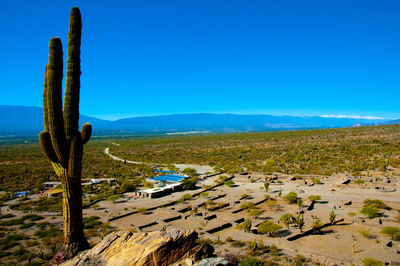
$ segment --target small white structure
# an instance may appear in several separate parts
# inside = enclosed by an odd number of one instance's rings
[[[61,182],[54,181],[52,182],[46,182],[42,183],[44,189],[53,189],[57,187],[59,185],[61,185]]]

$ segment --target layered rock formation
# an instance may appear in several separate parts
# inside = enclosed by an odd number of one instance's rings
[[[124,232],[114,232],[105,237],[104,239],[90,250],[80,253],[74,258],[62,264],[67,266],[78,265],[169,265],[190,260],[198,260],[209,256],[214,252],[212,246],[206,245],[201,246],[196,243],[198,235],[195,231],[181,231],[174,229],[166,231],[143,232],[133,233],[128,231]]]

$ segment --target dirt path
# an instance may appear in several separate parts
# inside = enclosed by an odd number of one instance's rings
[[[193,168],[200,174],[210,173],[214,172],[213,168],[210,166],[206,165],[186,164],[173,164],[174,166],[180,170],[182,170],[186,168]],[[109,147],[108,147],[104,149],[104,153],[113,159],[119,161],[125,162],[131,164],[136,164],[155,165],[151,163],[140,162],[136,161],[126,160],[117,156],[111,154],[110,151]],[[119,146],[119,144],[113,143],[113,145]]]

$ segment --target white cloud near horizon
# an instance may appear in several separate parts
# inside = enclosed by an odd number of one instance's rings
[[[320,117],[329,118],[347,118],[362,119],[377,120],[379,119],[384,120],[385,118],[373,116],[366,116],[350,115],[320,115]]]

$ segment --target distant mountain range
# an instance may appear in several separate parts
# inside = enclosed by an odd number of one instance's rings
[[[105,120],[83,115],[80,115],[80,124],[87,122],[92,124],[94,131],[96,135],[115,133],[169,133],[190,131],[199,132],[205,131],[212,132],[243,132],[266,131],[321,128],[330,128],[400,123],[400,120],[365,119],[363,118],[343,118],[312,116],[288,116],[254,115],[220,114],[200,113],[195,114],[183,114],[151,116],[126,118],[114,121]],[[0,105],[0,135],[28,134],[38,134],[43,128],[43,116],[42,109],[37,107],[13,106]]]

